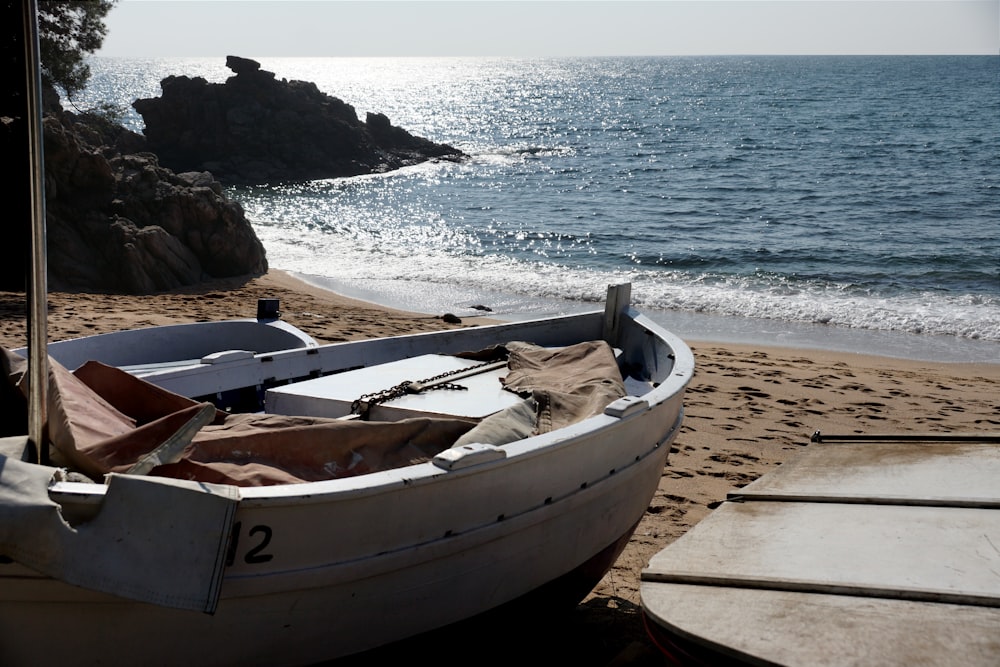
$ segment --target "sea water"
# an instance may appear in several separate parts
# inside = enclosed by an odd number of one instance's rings
[[[597,308],[609,283],[632,282],[633,303],[684,338],[862,351],[917,358],[1000,363],[1000,57],[791,57],[532,58],[259,58],[262,68],[282,79],[307,81],[354,106],[363,121],[367,112],[385,113],[394,125],[468,153],[464,163],[433,162],[378,175],[227,189],[227,195],[241,203],[266,248],[269,264],[348,295],[429,314],[477,315],[481,304],[495,317],[512,319]],[[159,96],[159,80],[170,75],[200,76],[217,83],[233,75],[223,57],[195,59],[92,59],[92,83],[76,102],[80,109],[107,101],[127,109],[125,124],[140,132],[143,120],[129,108],[135,98]]]

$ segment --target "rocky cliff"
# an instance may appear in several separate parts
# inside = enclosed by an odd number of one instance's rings
[[[264,273],[267,269],[266,253],[239,204],[225,197],[220,184],[208,172],[175,173],[160,166],[156,156],[147,152],[143,137],[98,117],[56,111],[44,119],[45,176],[49,281],[51,289],[87,289],[147,293],[200,283],[206,279]]]
[[[143,117],[148,147],[159,156],[162,165],[178,171],[209,171],[224,183],[257,184],[340,177],[382,172],[433,159],[460,160],[465,154],[449,145],[431,142],[392,125],[386,115],[369,113],[362,123],[351,105],[321,92],[313,82],[277,80],[273,73],[261,70],[258,62],[229,55],[226,65],[236,73],[223,84],[211,84],[201,77],[171,76],[161,81],[162,97],[135,100],[133,107]]]

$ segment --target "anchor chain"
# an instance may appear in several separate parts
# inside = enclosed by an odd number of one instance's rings
[[[441,382],[448,378],[460,375],[464,376],[476,374],[480,369],[484,370],[490,366],[496,366],[496,360],[481,363],[476,365],[445,372],[435,376],[418,381],[406,380],[390,388],[362,395],[351,403],[351,413],[366,417],[372,406],[385,403],[408,394],[417,394],[431,390],[449,390],[464,391],[469,389],[465,386],[451,382]]]

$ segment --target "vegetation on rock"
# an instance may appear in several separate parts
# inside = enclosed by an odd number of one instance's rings
[[[264,249],[238,203],[229,200],[210,173],[177,174],[159,166],[157,157],[147,150],[145,139],[116,123],[116,109],[105,106],[93,113],[75,114],[62,110],[55,88],[59,88],[70,98],[86,86],[90,71],[84,59],[99,48],[107,31],[102,21],[117,0],[78,2],[41,0],[37,17],[45,118],[43,124],[48,272],[50,288],[68,290],[99,290],[138,293],[166,290],[215,278],[260,274],[268,269]],[[32,216],[28,96],[30,91],[24,16],[29,4],[8,1],[0,7],[10,38],[0,48],[13,80],[0,96],[0,147],[13,193],[8,237],[14,249],[0,272],[0,289],[25,290],[30,253],[29,221]]]
[[[41,74],[43,83],[61,89],[69,100],[86,87],[90,74],[90,69],[84,58],[97,51],[103,43],[107,30],[103,20],[118,0],[92,0],[71,2],[64,0],[39,0],[38,13],[39,48],[41,56]]]

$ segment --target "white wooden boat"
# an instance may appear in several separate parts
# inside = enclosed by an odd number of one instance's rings
[[[753,664],[758,665],[1000,665],[1000,548],[1000,434],[902,435],[891,436],[824,436],[788,463],[734,493],[706,519],[655,556],[643,572],[640,591],[643,613],[651,637],[674,661],[691,665]]]
[[[482,614],[522,599],[579,601],[612,564],[649,504],[681,424],[683,392],[693,373],[693,357],[686,344],[628,306],[629,286],[611,288],[605,311],[534,321],[320,346],[295,341],[282,350],[263,350],[258,339],[152,359],[159,347],[178,348],[162,328],[127,335],[144,352],[140,359],[104,358],[116,366],[68,359],[72,372],[47,354],[45,241],[38,41],[34,1],[22,4],[26,47],[32,216],[28,360],[0,349],[0,422],[21,414],[27,428],[0,440],[0,664],[286,665],[315,663],[361,652]],[[504,354],[480,365],[456,354],[503,346]],[[213,403],[264,405],[263,413],[229,414]],[[423,391],[383,391],[402,385],[401,380],[423,380]],[[93,340],[69,344],[63,352],[88,348]],[[517,397],[498,388],[501,375]]]
[[[540,320],[252,354],[223,350],[209,359],[127,373],[105,366],[98,370],[191,397],[206,398],[241,390],[265,397],[265,414],[237,416],[246,421],[284,419],[275,412],[309,415],[322,433],[297,444],[295,428],[282,431],[282,455],[247,456],[237,465],[231,455],[198,481],[158,476],[186,461],[153,468],[151,475],[120,474],[127,465],[104,445],[95,476],[110,469],[109,481],[53,481],[54,469],[20,460],[27,438],[6,439],[7,457],[0,460],[0,552],[8,557],[0,565],[0,665],[103,661],[110,646],[119,664],[305,664],[352,654],[462,620],[543,590],[572,603],[581,599],[610,567],[648,506],[681,423],[683,392],[693,373],[693,355],[683,342],[628,306],[628,285],[610,289],[605,311]],[[612,362],[615,378],[577,376],[534,392],[539,403],[562,400],[561,390],[581,388],[586,396],[613,388],[594,413],[560,427],[560,411],[545,412],[558,422],[537,434],[496,437],[467,430],[498,410],[519,411],[529,402],[500,386],[499,378],[510,374],[506,363],[482,366],[483,375],[447,376],[467,390],[430,389],[369,405],[377,421],[363,422],[351,409],[352,401],[383,381],[385,388],[480,364],[451,354],[527,341],[544,357],[556,350],[592,349]],[[380,468],[377,459],[391,458],[379,442],[334,446],[343,433],[400,426],[410,445],[403,455],[422,447],[423,461]],[[300,460],[277,472],[283,454],[323,446],[319,469],[302,473]],[[212,482],[265,460],[264,484]],[[411,432],[437,422],[447,423],[451,440],[426,444]],[[157,432],[156,421],[116,439],[127,450],[142,430]],[[208,424],[195,434],[193,445],[227,427]],[[192,401],[168,432],[199,411]],[[125,395],[145,401],[142,385],[127,385]],[[228,445],[248,450],[253,445],[238,435]],[[150,646],[150,635],[172,639]]]

